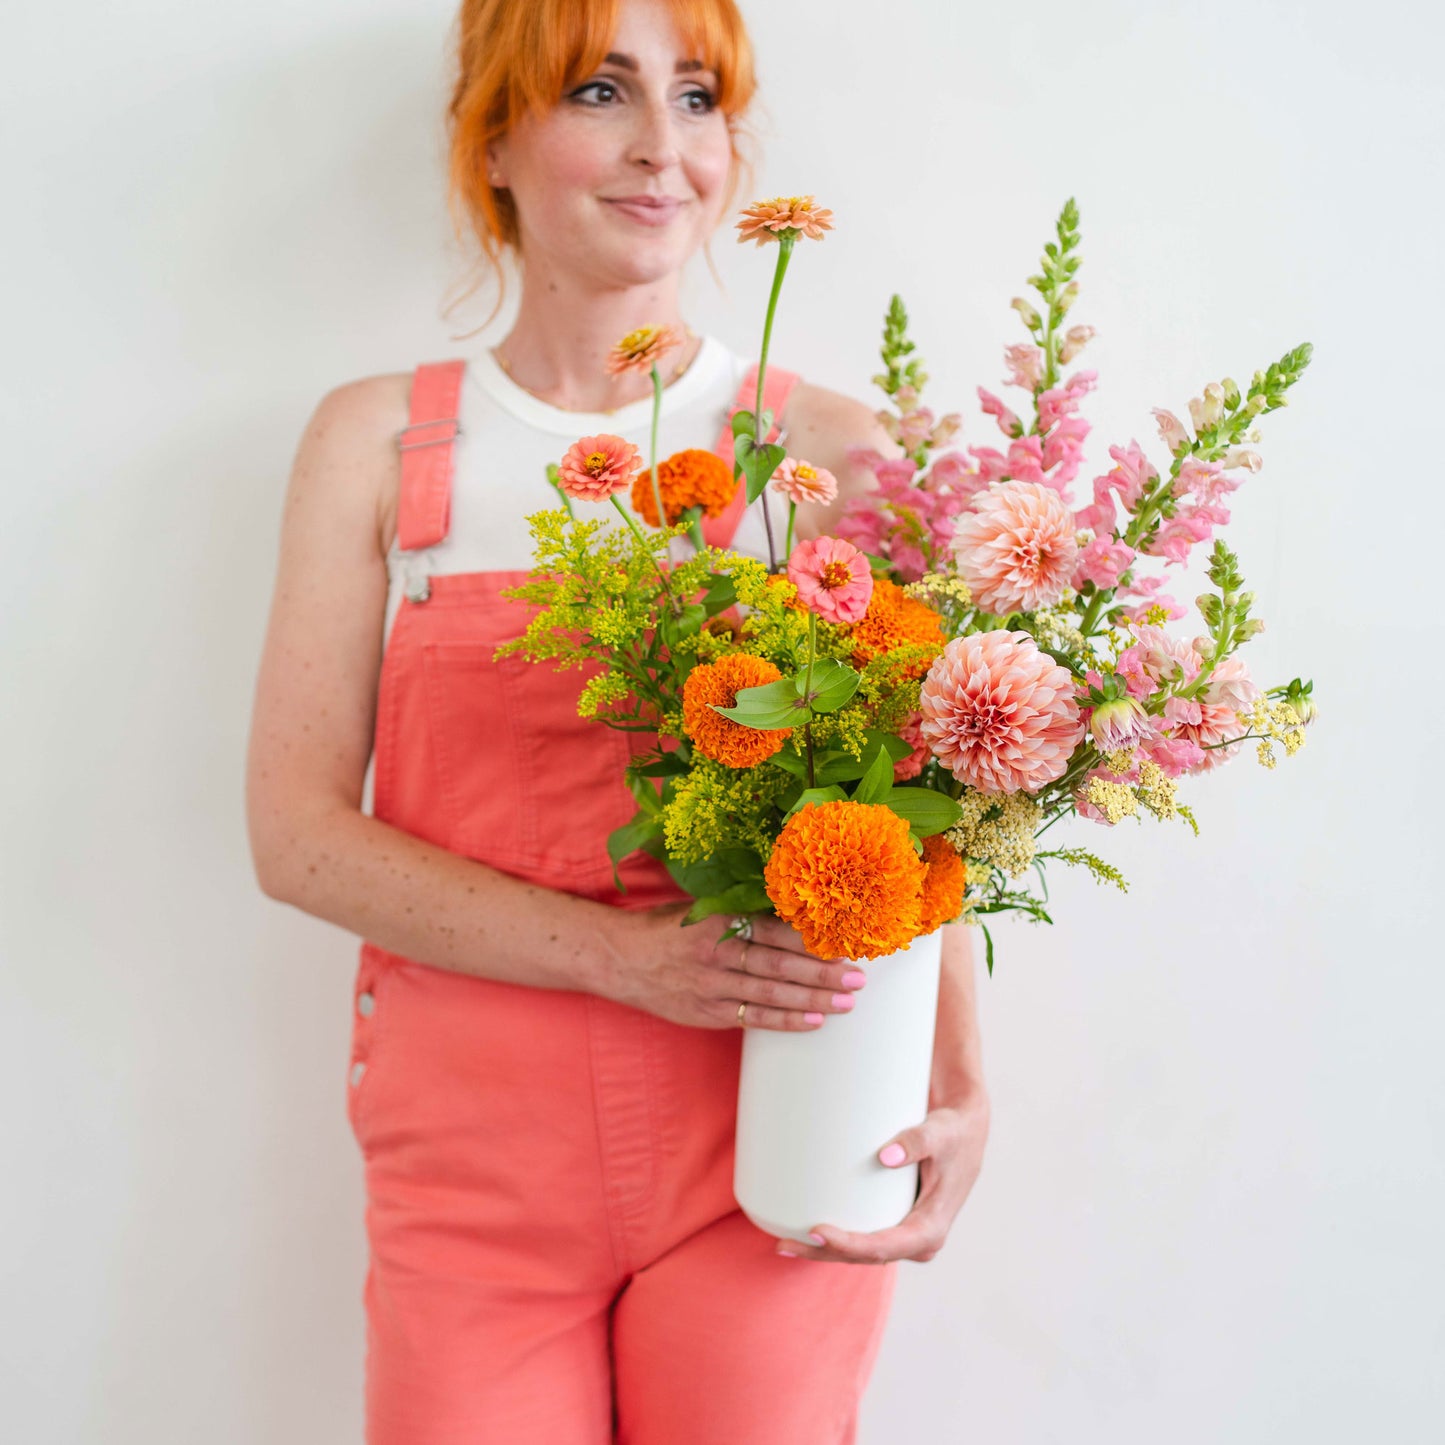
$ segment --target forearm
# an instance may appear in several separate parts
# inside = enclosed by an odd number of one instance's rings
[[[600,992],[607,959],[602,937],[613,910],[605,904],[527,882],[423,840],[360,811],[339,806],[295,826],[270,865],[267,893],[406,958],[462,973],[544,988]]]
[[[943,925],[942,954],[936,1030],[932,1067],[931,1094],[937,1104],[957,1102],[969,1097],[987,1097],[983,1073],[981,1040],[977,1017],[974,957],[970,926],[961,922]]]

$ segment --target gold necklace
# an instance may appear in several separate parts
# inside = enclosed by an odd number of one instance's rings
[[[518,381],[513,372],[510,364],[500,352],[500,344],[490,348],[490,353],[514,384],[538,400],[549,406],[555,405]],[[664,391],[685,373],[702,349],[700,345],[687,360],[679,362],[663,383]],[[696,333],[685,323],[683,329],[687,340],[695,339]],[[612,415],[622,407],[607,408],[599,414]],[[564,408],[554,408],[558,410],[568,410]],[[624,402],[623,406],[633,404]],[[583,412],[578,414],[591,414]]]

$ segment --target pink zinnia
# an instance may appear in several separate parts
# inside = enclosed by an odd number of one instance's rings
[[[843,624],[857,623],[865,615],[873,590],[872,576],[867,557],[849,542],[836,537],[825,536],[799,542],[788,559],[787,576],[797,587],[800,600],[826,622]]]
[[[1060,601],[1071,582],[1078,550],[1071,510],[1054,490],[1038,482],[996,482],[975,499],[974,510],[960,517],[953,541],[960,572],[981,609],[999,616],[1053,605]]]
[[[570,447],[559,464],[558,485],[563,492],[574,499],[598,502],[606,501],[616,492],[628,486],[642,461],[637,447],[616,435],[602,434],[581,438]]]
[[[1062,776],[1085,727],[1073,695],[1074,681],[1070,672],[1041,651],[1028,632],[996,630],[962,636],[950,641],[928,671],[920,691],[921,732],[933,752],[955,776],[984,793],[1034,791]]]
[[[830,502],[836,497],[838,489],[837,480],[831,472],[801,459],[785,456],[770,484],[791,502],[797,504]]]

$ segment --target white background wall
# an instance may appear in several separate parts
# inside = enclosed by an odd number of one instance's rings
[[[838,231],[791,267],[773,356],[814,380],[867,397],[888,293],[904,291],[939,410],[964,409],[966,442],[997,444],[972,387],[1002,390],[1002,346],[1025,338],[1010,308],[1069,194],[1083,213],[1082,320],[1098,327],[1086,482],[1130,436],[1165,461],[1149,414],[1312,340],[1316,358],[1288,409],[1263,419],[1265,469],[1240,490],[1230,531],[1269,629],[1250,649],[1257,676],[1314,675],[1323,716],[1305,751],[1268,774],[1248,755],[1188,790],[1204,828],[1088,828],[1134,881],[1129,899],[1061,877],[1055,929],[1003,926],[996,975],[979,980],[995,1125],[982,1179],[937,1261],[906,1266],[866,1407],[863,1440],[1127,1445],[1436,1439],[1442,1407],[1442,986],[1437,932],[1440,678],[1431,573],[1439,558],[1438,262],[1445,127],[1437,9],[1417,3],[982,5],[748,2],[768,109],[757,194],[810,189],[836,210]],[[15,1441],[327,1445],[361,1438],[361,1166],[343,1112],[354,939],[257,891],[244,830],[241,768],[287,473],[304,421],[323,392],[344,380],[482,346],[449,339],[486,315],[438,316],[455,269],[440,192],[445,0],[317,0],[232,6],[79,3],[6,15],[0,129],[4,160],[3,891],[0,1015],[0,1397]],[[724,231],[714,247],[728,296],[696,265],[687,312],[744,350],[757,344],[771,263]]]

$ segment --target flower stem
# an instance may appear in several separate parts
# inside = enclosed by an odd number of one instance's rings
[[[649,553],[656,567],[665,592],[675,612],[679,610],[676,599],[672,591],[666,570],[656,556],[651,553],[651,549],[647,539],[643,534],[630,514],[622,505],[615,493],[609,498],[637,539]]]
[[[657,465],[658,435],[662,394],[662,381],[655,361],[650,371],[653,387],[653,403],[651,419],[650,460],[650,476],[660,527],[666,530],[669,523],[663,504]],[[672,561],[672,546],[670,536],[667,542],[668,562]]]
[[[785,536],[784,552],[785,558],[791,556],[792,548],[792,540],[796,510],[796,503],[790,500],[789,503],[788,518]]]
[[[760,425],[768,351],[777,302],[795,238],[795,234],[784,234],[779,237],[779,252],[766,315],[758,368],[753,437],[755,448],[763,446],[764,438],[760,431]],[[777,572],[778,567],[768,502],[766,483],[760,497],[769,552],[769,572]]]
[[[815,787],[813,744],[811,733],[812,710],[811,703],[811,676],[814,656],[816,652],[816,614],[809,610],[809,627],[808,650],[805,671],[805,683],[803,691],[803,700],[807,710],[807,721],[804,726],[804,730],[807,755],[808,787]]]

